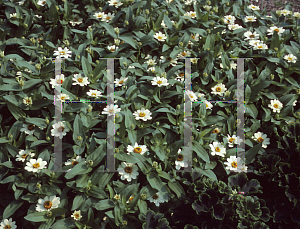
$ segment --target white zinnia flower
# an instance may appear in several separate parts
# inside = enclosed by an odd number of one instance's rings
[[[229,30],[237,30],[235,29],[244,28],[238,24],[229,24],[228,27]]]
[[[145,62],[149,65],[147,66],[152,66],[156,65],[156,61],[154,59],[150,59]]]
[[[107,49],[112,52],[114,52],[118,50],[120,48],[118,46],[114,45],[110,46],[107,46]]]
[[[212,152],[211,151],[211,155],[214,155],[212,156],[216,155],[220,156],[225,157],[226,152],[226,148],[218,142],[213,142],[213,144],[209,144],[210,147]]]
[[[61,140],[67,133],[71,130],[66,126],[65,121],[61,121],[63,122],[59,122],[52,125],[51,134],[52,136],[59,137]]]
[[[254,46],[252,47],[256,47],[258,44],[262,43],[262,41],[254,39],[250,39],[252,40],[249,40],[249,45]]]
[[[277,99],[273,100],[271,100],[271,104],[268,105],[268,107],[270,107],[273,111],[274,112],[280,113],[281,108],[282,110],[283,104]]]
[[[281,9],[281,14],[285,16],[293,14],[292,13],[292,12],[288,10],[284,9],[282,11]]]
[[[118,169],[117,170],[121,176],[121,180],[125,180],[125,179],[129,182],[131,182],[132,179],[136,179],[139,173],[138,170],[137,166],[135,164],[131,163],[122,162]]]
[[[190,57],[191,56],[191,52],[187,50],[185,51],[184,51],[178,54],[177,57],[177,58],[184,57]]]
[[[300,18],[300,12],[294,12],[293,16],[297,18]]]
[[[58,208],[58,206],[60,203],[60,197],[56,197],[55,195],[51,196],[47,196],[43,199],[39,199],[37,204],[36,207],[36,211],[41,212],[45,211],[49,211],[53,209]]]
[[[252,11],[259,10],[260,10],[260,7],[258,6],[256,6],[252,4],[248,6],[248,8],[254,10]]]
[[[284,27],[280,27],[272,26],[274,27],[269,27],[271,28],[267,30],[268,34],[266,35],[273,35],[273,34],[275,30],[278,34],[279,35],[280,35],[286,30],[282,28]]]
[[[248,31],[244,33],[245,39],[246,40],[252,40],[259,39],[259,34],[257,32],[253,32],[253,33],[250,31]]]
[[[122,110],[120,109],[122,108],[118,108],[118,105],[113,105],[112,103],[109,107],[109,109],[107,105],[104,109],[103,108],[102,114],[106,114],[110,116],[114,115]]]
[[[58,57],[56,58],[67,58],[71,57],[72,50],[71,52],[66,46],[63,50],[62,47],[58,47],[58,50],[55,50],[53,55],[56,56]]]
[[[289,55],[285,55],[284,58],[286,60],[289,62],[296,63],[297,57],[292,54],[287,54]]]
[[[86,158],[81,158],[81,156],[76,156],[76,158],[72,158],[67,160],[67,162],[65,162],[66,167],[68,165],[73,165],[73,167],[82,161],[86,160],[84,159]]]
[[[30,152],[27,150],[20,150],[18,155],[16,155],[17,159],[16,157],[16,161],[20,161],[25,162],[26,157],[29,155],[30,157],[34,157],[35,154]]]
[[[101,96],[101,92],[97,90],[94,90],[90,89],[88,93],[87,91],[87,95],[91,96],[92,97],[97,98]]]
[[[159,192],[158,192],[152,196],[148,198],[149,201],[155,203],[156,206],[159,207],[160,203],[164,203],[165,201]]]
[[[261,49],[259,50],[268,49],[268,46],[265,44],[261,42],[256,45],[254,46],[253,47],[254,50]]]
[[[34,133],[35,129],[34,130],[35,126],[34,124],[30,124],[26,125],[28,124],[23,124],[23,128],[20,129],[21,132],[25,132],[26,134],[31,135]]]
[[[80,18],[79,15],[75,14],[74,16],[73,14],[73,20],[71,21],[70,22],[72,26],[75,26],[77,24],[81,24],[83,19],[84,18]]]
[[[134,198],[134,196],[130,196],[130,197],[126,203],[127,203],[131,202]]]
[[[105,13],[103,12],[96,12],[94,15],[94,17],[98,18],[96,19],[101,19],[101,20],[105,18]]]
[[[242,139],[239,138],[241,137],[234,135],[233,134],[231,138],[229,134],[227,135],[228,137],[227,136],[229,147],[233,147],[235,143],[236,144],[239,145],[241,143]]]
[[[256,21],[256,17],[254,16],[246,16],[245,18],[245,22],[255,22]]]
[[[39,0],[37,3],[37,5],[44,6],[46,3],[46,1],[44,0]]]
[[[223,94],[227,89],[224,84],[220,83],[211,88],[212,90],[211,94],[212,93],[213,94],[222,96]]]
[[[114,82],[116,87],[125,85],[125,83],[128,78],[127,76],[126,78],[122,76],[120,79],[116,79]]]
[[[164,86],[168,86],[169,84],[167,79],[162,77],[163,78],[159,77],[153,77],[155,78],[151,81],[152,85],[157,85],[159,87]]]
[[[136,153],[138,153],[142,155],[146,153],[148,150],[146,145],[138,145],[137,141],[134,146],[128,145],[127,148],[128,153],[126,154],[130,155],[131,152]]]
[[[263,144],[262,145],[263,148],[267,148],[267,144],[268,145],[270,144],[270,140],[271,139],[267,138],[267,135],[262,133],[263,132],[258,132],[253,135],[255,136],[252,136],[252,140],[253,139],[258,142]]]
[[[230,64],[230,68],[232,69],[236,69],[237,65],[238,64],[234,63],[234,61],[231,61]],[[224,64],[220,63],[220,66],[223,70],[223,65]]]
[[[237,171],[237,165],[239,160],[240,162],[241,158],[237,158],[236,156],[230,156],[230,158],[227,158],[227,162],[224,162],[225,165],[227,165],[226,169],[228,170]]]
[[[42,169],[46,168],[47,162],[42,160],[43,159],[40,158],[36,159],[30,159],[28,163],[27,161],[25,168],[24,166],[24,169],[30,172],[39,173]]]
[[[140,119],[144,121],[150,120],[152,119],[151,114],[152,114],[148,109],[142,108],[141,109],[134,112],[133,115],[134,115],[136,120],[139,120]]]
[[[71,98],[66,94],[62,94],[64,93],[60,94],[60,100],[63,101],[68,100]]]
[[[17,227],[16,222],[11,220],[13,219],[11,218],[10,217],[8,221],[8,219],[4,219],[1,223],[0,225],[0,229],[16,229]]]
[[[56,85],[62,85],[62,83],[63,83],[65,79],[64,74],[59,74],[61,75],[56,75],[55,79],[50,79],[50,83],[52,86],[52,88],[55,88]]]
[[[115,14],[113,13],[114,14],[109,13],[105,15],[104,16],[102,19],[102,21],[104,21],[108,22],[114,18]]]
[[[159,41],[165,41],[167,37],[167,36],[161,32],[159,32],[155,34],[154,37],[155,38]]]
[[[88,77],[82,77],[81,74],[74,74],[73,80],[76,81],[71,84],[74,85],[86,86],[91,83],[88,81]]]
[[[117,8],[123,4],[120,0],[110,0],[109,3],[110,6],[115,6]]]
[[[155,67],[150,67],[146,70],[148,71],[152,71],[150,72],[155,73]]]
[[[182,166],[184,169],[184,167],[188,167],[187,159],[189,159],[183,155],[183,152],[180,152],[183,150],[179,149],[178,152],[178,156],[176,162],[175,160],[176,170],[180,170]]]
[[[231,15],[228,15],[224,16],[225,20],[224,18],[224,23],[227,24],[234,24],[234,21],[237,19],[233,16]]]
[[[187,90],[186,93],[190,98],[191,101],[197,101],[197,97],[193,91]]]
[[[31,105],[32,105],[32,98],[30,97],[24,97],[23,100],[23,102],[26,106]]]
[[[75,221],[79,221],[82,217],[80,210],[76,211],[76,209],[71,216]]]
[[[211,103],[208,101],[206,99],[204,103],[206,104],[206,109],[210,109],[211,110],[213,106],[212,103]]]

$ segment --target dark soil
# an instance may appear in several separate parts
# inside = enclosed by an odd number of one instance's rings
[[[267,12],[270,16],[270,12],[273,11],[285,9],[285,7],[288,3],[289,4],[292,6],[293,12],[300,12],[300,0],[264,0],[260,0],[257,2],[254,0],[249,0],[250,4],[256,5],[259,6],[261,11],[263,11],[265,8]]]

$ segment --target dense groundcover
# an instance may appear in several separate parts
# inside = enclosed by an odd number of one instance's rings
[[[5,1],[0,0],[0,136],[0,187],[1,191],[0,212],[0,229],[30,228],[51,229],[80,228],[160,228],[194,229],[202,228],[299,228],[300,222],[300,106],[297,100],[300,93],[300,12],[295,12],[288,4],[285,10],[274,12],[268,15],[257,6],[250,5],[248,1],[161,0],[157,1],[115,0],[108,1],[98,0],[66,1],[40,0]],[[235,100],[237,88],[237,60],[228,58],[247,58],[244,63],[244,98],[245,167],[238,168],[237,146],[242,142],[237,133],[237,103],[215,102]],[[175,172],[188,168],[184,146],[185,99],[188,95],[192,103],[192,172]],[[107,118],[114,115],[115,123],[115,160],[117,172],[98,172],[107,168]],[[107,58],[122,58],[114,60],[114,92],[115,105],[107,108],[105,103],[85,103],[81,101],[107,101]],[[69,172],[54,172],[54,139],[61,139],[63,168]],[[60,101],[62,105],[61,122],[55,122],[54,89],[61,86]],[[186,57],[191,61],[191,73],[192,91],[185,88],[186,70]],[[55,58],[61,59],[61,75],[55,75]]]

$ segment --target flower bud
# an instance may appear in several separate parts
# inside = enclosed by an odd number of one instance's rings
[[[96,60],[96,64],[99,64],[100,63],[99,60]]]
[[[180,41],[179,46],[183,47],[183,42],[181,42]]]
[[[210,15],[213,15],[213,11],[210,11]]]
[[[300,94],[300,89],[296,89],[297,94]]]
[[[138,45],[141,46],[142,46],[142,42],[138,42]]]
[[[66,41],[62,42],[66,44],[66,46],[70,46],[68,45],[70,44],[68,40],[64,40]]]
[[[300,112],[296,112],[296,115],[300,116]]]
[[[50,137],[48,135],[46,138],[47,141],[50,141]]]
[[[33,44],[37,42],[35,40],[32,36],[32,38],[30,38],[30,40]]]
[[[210,48],[207,48],[207,51],[210,51]]]
[[[4,58],[5,54],[4,56],[4,51],[1,51],[0,53],[0,57],[3,58]]]
[[[279,16],[281,16],[281,11],[280,10],[276,10],[276,14]]]
[[[50,119],[46,118],[45,121],[45,122],[48,126],[49,123],[49,120]]]
[[[208,75],[205,71],[203,74],[204,77],[207,77]]]
[[[36,189],[40,189],[41,188],[41,184],[39,183],[36,184]]]
[[[120,117],[119,116],[117,113],[115,116],[116,119]]]
[[[52,212],[51,211],[47,211],[47,213],[46,213],[48,217],[52,217]]]
[[[57,5],[56,7],[57,11],[59,11],[59,7]]]
[[[180,105],[178,105],[175,107],[179,110],[180,109]]]
[[[133,129],[135,128],[135,125],[133,124],[132,123],[130,127]]]
[[[82,137],[80,136],[78,136],[77,139],[77,141],[82,141]]]
[[[122,223],[125,227],[127,225],[127,221],[123,221]]]
[[[25,37],[23,36],[20,38],[25,39]]]
[[[40,48],[43,48],[43,45],[40,45]]]
[[[211,1],[208,0],[206,3],[207,5],[211,5]]]
[[[115,148],[115,152],[118,153],[119,151],[119,149],[117,148]]]
[[[274,75],[272,73],[270,76],[271,81],[272,80],[274,79]]]
[[[170,149],[167,149],[167,153],[170,153]]]
[[[38,71],[39,70],[41,69],[41,65],[40,64],[36,64],[35,67]]]
[[[197,158],[192,159],[196,162],[198,162]]]
[[[114,29],[115,33],[118,34],[119,34],[119,28],[117,27],[115,28]]]
[[[156,168],[158,167],[158,162],[154,161],[152,164],[153,167]]]
[[[150,13],[148,9],[146,9],[145,12],[146,16],[147,15]]]
[[[13,137],[12,133],[11,135],[10,133],[9,138],[12,139]]]
[[[126,24],[124,25],[129,25],[129,23],[126,19],[124,23]]]
[[[89,160],[88,163],[89,166],[93,166],[93,161],[91,160]]]
[[[159,126],[160,123],[158,122],[156,122],[156,126]]]
[[[140,197],[142,200],[146,200],[146,194],[142,193],[140,196]]]
[[[88,185],[86,188],[86,191],[89,191],[91,189]]]
[[[228,7],[230,5],[228,1],[226,4]]]

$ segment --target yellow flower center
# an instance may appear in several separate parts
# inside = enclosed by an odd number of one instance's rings
[[[260,49],[264,47],[261,45],[258,46],[259,50]]]
[[[288,57],[289,60],[292,60],[292,57]]]
[[[218,129],[214,129],[213,132],[214,133],[219,133]]]
[[[96,93],[92,93],[91,95],[96,97]]]
[[[184,157],[182,154],[179,154],[177,160],[178,161],[183,161]]]
[[[63,132],[64,131],[64,127],[60,126],[57,130],[59,132]]]
[[[215,150],[216,152],[220,152],[221,149],[218,147],[216,147]]]
[[[47,209],[50,209],[52,206],[52,202],[51,201],[47,201],[44,203],[44,207]]]
[[[74,166],[77,165],[79,162],[75,160],[76,161],[74,161],[70,164]]]
[[[120,83],[118,84],[123,84],[124,81],[122,80],[118,82]]]
[[[65,55],[65,51],[60,51],[61,56],[62,55]]]
[[[278,104],[274,104],[274,108],[278,108],[279,107]]]
[[[112,3],[116,5],[118,3],[119,2],[114,2]]]
[[[30,124],[32,125],[28,125],[27,128],[29,131],[33,130],[34,129],[34,125]]]
[[[183,77],[184,75],[184,73],[182,72],[178,74],[180,75],[178,76]]]
[[[140,147],[136,147],[134,150],[135,153],[139,153],[139,155],[142,151],[142,148]]]
[[[109,109],[109,113],[113,113],[114,111],[113,107],[112,109]]]
[[[193,17],[197,15],[195,13],[191,13],[191,17],[192,15]]]
[[[158,199],[160,197],[156,194],[154,194],[152,198],[154,199]]]
[[[112,18],[109,16],[107,16],[106,19],[109,20]]]
[[[80,83],[84,82],[83,81],[83,78],[79,78],[76,80]]]
[[[34,164],[33,165],[34,168],[39,168],[40,166],[40,164],[38,163],[36,163]]]
[[[231,163],[231,166],[235,168],[237,167],[237,162],[235,161]]]
[[[65,98],[65,96],[61,96],[61,100],[64,100]]]
[[[260,137],[256,140],[261,143],[265,140],[261,137]]]
[[[162,40],[162,36],[158,36],[159,41],[161,38]]]
[[[130,173],[130,175],[132,171],[132,167],[128,166],[126,167],[124,168],[126,169],[124,169],[126,173]]]
[[[279,32],[279,29],[277,28],[275,29],[274,30],[274,31]]]
[[[102,15],[99,15],[96,17],[101,18],[102,18]]]
[[[26,158],[28,154],[23,154],[22,157],[23,158],[25,159]]]
[[[9,225],[5,225],[4,229],[10,229],[12,227]]]
[[[248,18],[249,21],[253,20],[251,19],[253,18]]]
[[[115,51],[115,49],[113,48],[111,48],[110,51]]]
[[[77,219],[81,216],[79,215],[81,214],[77,213],[73,215],[75,216],[74,217]]]
[[[216,90],[217,92],[221,92],[222,88],[221,90],[221,87],[217,87]]]
[[[229,140],[230,144],[231,142],[232,144],[235,139],[234,138],[230,138]]]
[[[255,35],[251,35],[248,37],[252,38],[255,38]]]
[[[134,198],[135,197],[131,197],[130,196],[129,201],[132,201]]]
[[[186,53],[184,52],[181,53],[182,56],[186,56]]]
[[[206,104],[206,107],[208,107],[208,104]]]
[[[58,83],[62,84],[63,82],[63,80],[62,79],[58,79],[57,82]]]
[[[162,84],[162,81],[160,80],[156,82],[159,84]]]
[[[146,114],[144,112],[140,112],[139,115],[140,117],[144,117]]]
[[[26,103],[29,104],[31,102],[28,98],[28,100],[26,100]]]

